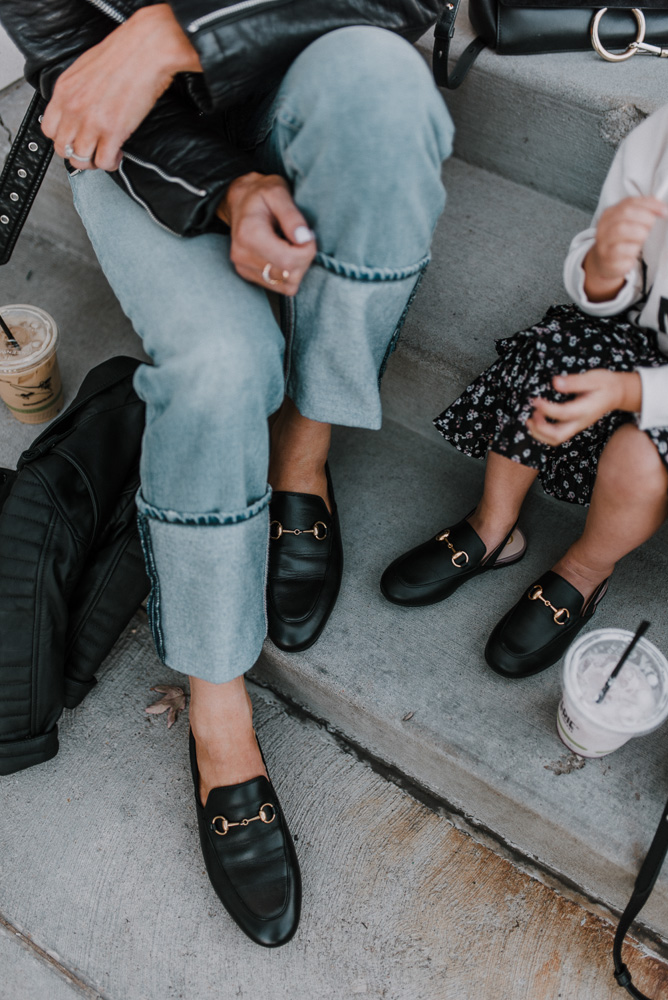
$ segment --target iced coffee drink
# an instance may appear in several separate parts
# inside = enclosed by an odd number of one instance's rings
[[[14,343],[0,329],[0,396],[16,419],[25,423],[36,424],[48,421],[60,411],[63,401],[62,387],[56,353],[58,330],[54,320],[47,312],[32,305],[14,304],[0,307],[0,314],[11,332]]]
[[[605,684],[633,637],[633,633],[619,629],[599,629],[583,635],[568,649],[564,666],[564,690],[557,716],[558,735],[568,748],[583,757],[600,757],[617,749],[633,737],[649,733],[663,723],[668,716],[668,662],[659,649],[644,637],[639,640],[618,674],[612,681],[603,701],[598,701]]]

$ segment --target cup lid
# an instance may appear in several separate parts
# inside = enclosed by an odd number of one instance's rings
[[[52,316],[41,308],[27,304],[9,304],[0,306],[0,313],[21,346],[19,350],[10,346],[4,334],[0,329],[0,374],[17,374],[34,367],[52,355],[59,335],[56,323]]]
[[[662,652],[649,640],[643,636],[637,643],[622,671],[631,663],[650,665],[657,678],[657,696],[652,710],[640,720],[609,719],[600,710],[600,706],[584,696],[578,669],[583,658],[596,653],[598,648],[605,661],[605,670],[596,670],[601,676],[601,684],[596,683],[597,695],[634,636],[632,631],[616,628],[601,628],[586,633],[577,638],[567,651],[563,671],[564,688],[576,702],[579,710],[583,715],[602,729],[617,733],[627,732],[633,735],[642,735],[658,727],[668,716],[668,661]]]

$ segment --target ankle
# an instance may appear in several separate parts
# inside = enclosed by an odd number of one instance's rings
[[[586,602],[602,582],[612,575],[616,564],[611,563],[591,565],[579,558],[569,550],[553,567],[553,571],[565,579],[580,592]]]
[[[284,460],[272,451],[269,469],[268,480],[273,490],[311,494],[322,497],[331,513],[331,499],[329,495],[327,478],[324,458],[314,459],[309,456],[305,458]]]
[[[466,519],[485,544],[487,553],[497,548],[510,532],[517,520],[517,513],[497,510],[487,508],[481,501],[473,513]]]

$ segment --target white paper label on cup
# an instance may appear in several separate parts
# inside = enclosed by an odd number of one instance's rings
[[[634,635],[627,630],[608,628],[596,630],[579,637],[567,651],[563,674],[563,697],[557,713],[557,727],[560,738],[574,752],[586,757],[600,757],[622,746],[630,739],[651,732],[668,718],[668,662],[659,649],[643,636],[630,654],[618,676],[613,680],[603,701],[598,701],[601,691]]]
[[[617,749],[629,740],[630,735],[616,735],[600,729],[579,713],[576,706],[566,703],[566,695],[561,700],[558,711],[557,722],[559,736],[566,746],[580,756],[593,757],[603,756]]]

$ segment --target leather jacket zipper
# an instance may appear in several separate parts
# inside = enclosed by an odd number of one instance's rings
[[[123,180],[127,190],[130,195],[137,203],[143,207],[149,216],[155,223],[168,232],[173,235],[181,238],[182,235],[173,230],[156,217],[148,205],[135,191],[123,168],[122,160],[118,168],[118,172]]]
[[[204,197],[207,193],[205,189],[198,188],[181,178],[169,174],[156,165],[141,159],[133,154],[123,151],[123,158],[152,171],[156,173],[166,181],[180,185],[187,191],[200,197]]]
[[[207,26],[213,22],[231,19],[246,12],[261,7],[266,7],[275,6],[289,2],[291,0],[237,0],[239,1],[205,15],[192,21],[187,27],[187,31],[192,34],[196,32],[201,28]]]
[[[113,20],[119,23],[124,23],[127,18],[118,11],[106,0],[87,0],[91,5]]]

